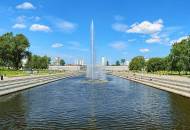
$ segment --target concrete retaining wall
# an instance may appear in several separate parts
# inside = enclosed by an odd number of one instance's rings
[[[103,69],[107,71],[128,71],[128,69],[129,71],[128,66],[104,66]]]
[[[77,75],[71,74],[73,75],[67,74],[69,75],[64,75],[58,74],[60,75],[54,75],[44,76],[29,78],[20,79],[16,80],[1,81],[0,84],[0,96],[9,94],[15,92],[27,89],[41,85],[52,82],[66,78],[72,77]]]
[[[85,66],[49,66],[49,70],[54,70],[67,71],[78,71],[86,69],[85,68]]]
[[[179,82],[175,80],[176,81],[172,80],[167,80],[160,78],[159,80],[159,78],[143,76],[135,75],[127,75],[123,76],[119,74],[112,74],[121,78],[122,78],[134,81],[140,83],[153,87],[155,87],[155,88],[163,90],[177,94],[187,97],[189,97],[190,99],[190,86],[189,82],[181,82],[181,81]]]

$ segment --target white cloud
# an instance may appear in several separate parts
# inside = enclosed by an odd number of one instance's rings
[[[30,20],[39,21],[41,18],[38,16],[33,16],[29,17]]]
[[[111,42],[110,46],[115,49],[120,50],[122,50],[126,48],[126,42],[122,41],[116,41],[112,43]]]
[[[148,43],[159,43],[161,40],[159,36],[155,36],[151,37],[151,38],[146,40],[145,42]]]
[[[112,25],[112,28],[116,31],[122,32],[126,32],[128,28],[129,27],[125,24],[120,23],[116,23]]]
[[[67,21],[63,20],[59,22],[58,21],[57,25],[61,30],[66,32],[70,32],[74,31],[77,27],[78,26],[74,23]]]
[[[138,50],[143,53],[149,52],[149,49],[145,48],[142,48]]]
[[[51,31],[50,27],[49,27],[45,25],[37,24],[33,24],[32,26],[31,24],[30,30],[33,31],[39,31],[50,32]]]
[[[128,42],[132,42],[136,41],[136,39],[129,39]]]
[[[119,15],[115,15],[114,18],[116,21],[121,21],[125,19],[123,16]]]
[[[176,40],[174,40],[170,41],[170,45],[172,45],[172,44],[181,42],[183,40],[188,38],[188,36],[183,36],[181,37]]]
[[[17,9],[23,9],[27,10],[31,9],[35,9],[35,8],[32,3],[28,2],[25,2],[16,6]]]
[[[12,28],[17,29],[22,29],[26,28],[26,23],[25,25],[26,17],[27,16],[22,15],[20,17],[19,15],[16,19],[16,24],[13,25]]]
[[[63,47],[63,44],[59,43],[54,43],[53,45],[52,43],[52,48],[59,48]]]
[[[32,22],[36,22],[40,20],[41,18],[38,16],[32,16],[28,17],[24,15],[19,15],[21,16],[16,17],[16,21],[15,19],[16,23],[25,23],[28,22],[26,23]]]
[[[19,23],[24,23],[26,19],[26,16],[22,15],[20,17],[19,15],[16,19],[16,22]]]
[[[12,28],[17,29],[22,29],[26,28],[26,25],[22,23],[18,23],[14,25],[13,24]]]
[[[152,22],[152,23],[148,21],[144,21],[140,23],[136,23],[132,25],[130,29],[127,30],[127,33],[132,33],[147,34],[152,34],[157,33],[161,31],[163,27],[163,23],[162,19],[159,19],[159,20]]]

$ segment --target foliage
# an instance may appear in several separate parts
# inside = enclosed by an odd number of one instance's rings
[[[139,71],[143,69],[144,68],[146,68],[147,72],[156,72],[165,71],[169,71],[175,74],[176,70],[177,71],[179,75],[180,74],[185,72],[187,75],[190,70],[190,37],[187,37],[189,38],[183,40],[179,42],[174,43],[172,46],[170,53],[167,57],[163,58],[156,57],[154,58],[150,58],[146,63],[144,67],[144,57],[140,56],[136,57],[132,59],[129,65],[129,69],[132,70],[137,70]]]
[[[138,57],[134,57],[131,61],[129,65],[129,70],[135,70],[142,71],[140,70],[144,69],[145,65],[145,60],[143,56],[136,56]]]
[[[120,61],[118,59],[115,64],[116,66],[120,66]]]
[[[106,66],[109,66],[109,61],[107,61],[106,64]]]
[[[65,62],[62,58],[60,61],[60,65],[63,66],[65,65]]]
[[[121,59],[121,64],[124,65],[126,60],[125,59]]]
[[[46,56],[43,56],[34,55],[30,56],[30,58],[28,60],[27,65],[26,63],[26,68],[37,69],[48,69],[49,61],[50,63],[50,58]]]
[[[171,51],[169,55],[169,61],[171,68],[170,66],[170,70],[177,71],[180,73],[182,71],[190,71],[190,37],[186,38],[188,39],[185,39],[178,43],[173,44]]]
[[[164,70],[166,69],[165,64],[165,59],[163,58],[156,57],[154,58],[149,59],[146,63],[146,69],[148,72],[152,72]]]
[[[28,56],[30,52],[26,50],[29,48],[30,44],[27,38],[22,34],[18,34],[15,36],[14,37],[13,33],[6,33],[1,36],[0,37],[0,65],[3,66],[10,68],[13,68],[17,70],[21,68],[22,66],[22,59],[28,57]]]

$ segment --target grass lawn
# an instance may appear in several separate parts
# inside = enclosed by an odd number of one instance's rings
[[[165,75],[175,75],[189,77],[190,75],[190,73],[188,72],[183,72],[185,71],[180,72],[180,75],[179,72],[175,71],[158,71],[151,74]]]
[[[3,68],[0,68],[0,75],[3,75],[7,77],[16,77],[27,76],[32,75],[30,73],[22,70],[15,70]],[[45,75],[50,74],[50,72],[47,70],[39,70],[37,71],[33,71],[33,75]],[[53,74],[58,73],[60,72],[51,72],[52,75]]]
[[[138,73],[150,74],[163,75],[168,75],[177,76],[181,76],[190,78],[190,72],[183,72],[185,71],[180,72],[180,75],[179,72],[175,71],[160,71],[154,72],[150,72],[142,71],[144,72],[140,71],[133,71],[131,72]]]
[[[30,75],[26,72],[21,70],[10,70],[4,69],[0,69],[0,75],[2,75],[2,74],[7,77],[16,77],[23,76],[27,76]]]

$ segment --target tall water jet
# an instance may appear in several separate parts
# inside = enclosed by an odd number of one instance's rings
[[[97,82],[99,80],[103,80],[101,81],[105,80],[105,73],[103,73],[102,68],[100,66],[96,65],[96,58],[95,49],[94,34],[94,26],[93,19],[90,26],[90,49],[91,47],[90,51],[91,55],[90,53],[90,63],[87,67],[87,76],[91,81],[95,81]]]
[[[96,73],[95,75],[96,71],[95,72],[96,64],[95,52],[94,41],[94,28],[93,19],[90,26],[90,63],[87,67],[87,77],[91,80],[95,80],[96,78]]]
[[[94,46],[94,28],[93,19],[91,23],[90,32],[91,36],[90,37],[91,51],[91,78],[90,76],[91,80],[94,80],[95,76],[94,72],[95,74],[95,59]]]

